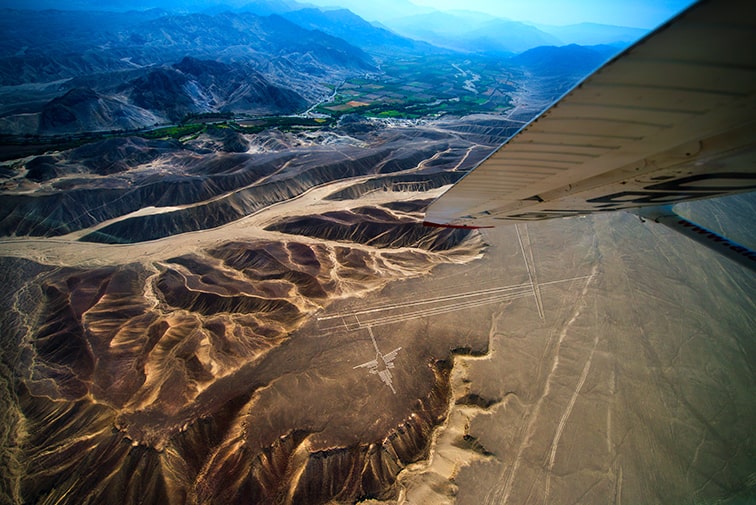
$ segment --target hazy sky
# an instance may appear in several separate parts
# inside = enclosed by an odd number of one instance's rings
[[[303,4],[346,7],[370,21],[383,21],[412,14],[426,9],[478,11],[509,19],[544,24],[560,25],[590,22],[644,28],[653,28],[691,4],[694,0],[298,0]],[[193,10],[221,4],[237,7],[247,3],[257,3],[254,0],[86,0],[0,0],[0,7],[73,9],[82,8],[126,10],[130,8],[140,9],[155,6],[183,10],[188,9]]]
[[[411,13],[413,7],[418,6],[443,10],[459,10],[478,11],[513,20],[555,25],[563,25],[589,22],[652,29],[693,3],[695,0],[380,0],[372,2],[364,0],[302,0],[320,6],[344,6],[371,21],[379,20],[383,21]]]
[[[480,11],[516,20],[531,21],[536,23],[558,25],[591,22],[643,28],[652,28],[694,2],[690,0],[631,0],[627,1],[615,0],[411,0],[418,5],[430,6],[440,9],[460,9]]]

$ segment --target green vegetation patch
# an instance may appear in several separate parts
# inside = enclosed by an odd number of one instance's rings
[[[435,55],[388,62],[384,65],[385,74],[375,79],[361,77],[349,80],[337,89],[331,101],[319,105],[316,109],[319,113],[337,118],[343,114],[354,113],[369,117],[413,118],[436,117],[443,115],[466,115],[476,113],[502,113],[511,107],[512,75],[499,60],[479,58],[460,60],[459,56]]]
[[[139,136],[148,139],[166,139],[168,138],[181,139],[188,136],[198,135],[206,130],[207,126],[206,124],[186,124],[184,125],[180,125],[161,128],[145,132],[139,133]]]
[[[334,117],[315,117],[283,116],[275,117],[275,116],[270,117],[256,118],[253,120],[230,123],[230,127],[243,133],[258,133],[271,128],[277,128],[283,131],[288,131],[306,129],[314,129],[329,126],[335,122]]]

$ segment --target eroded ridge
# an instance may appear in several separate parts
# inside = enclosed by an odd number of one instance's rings
[[[395,477],[404,467],[428,456],[428,440],[434,427],[444,419],[448,399],[450,362],[438,361],[428,365],[433,374],[432,386],[425,397],[414,400],[411,413],[388,431],[385,435],[351,444],[335,445],[323,419],[311,418],[306,429],[291,432],[271,441],[260,437],[252,428],[258,422],[264,423],[265,412],[254,410],[254,398],[242,424],[229,431],[229,435],[216,449],[200,472],[193,500],[199,503],[321,503],[331,500],[343,503],[365,498],[389,499],[396,496]]]
[[[68,503],[114,499],[124,491],[157,503],[236,503],[256,496],[259,502],[292,503],[394,496],[397,472],[427,455],[429,434],[443,418],[447,408],[449,365],[431,359],[420,388],[402,391],[394,409],[377,422],[355,411],[328,427],[331,414],[298,406],[317,388],[327,397],[345,388],[326,376],[333,369],[351,369],[351,362],[335,362],[323,370],[309,361],[326,343],[292,340],[292,336],[312,315],[335,300],[364,295],[398,279],[426,274],[437,264],[472,260],[480,255],[481,241],[465,238],[439,251],[408,247],[378,251],[358,244],[238,241],[157,262],[88,269],[67,267],[42,275],[38,314],[23,338],[24,354],[19,407],[28,434],[23,450],[31,464],[20,494],[33,501],[43,499]],[[149,474],[149,479],[133,477],[134,472]],[[86,485],[77,480],[86,475]]]

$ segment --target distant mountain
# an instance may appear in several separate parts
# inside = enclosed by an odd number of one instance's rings
[[[626,46],[641,38],[647,34],[648,30],[637,28],[591,23],[582,23],[578,24],[561,26],[540,25],[536,25],[539,29],[556,37],[564,44],[595,45],[606,44],[622,46]]]
[[[120,0],[67,0],[64,4],[59,0],[5,0],[4,4],[21,9],[43,10],[62,9],[70,11],[109,11],[120,12],[160,8],[180,13],[208,11],[219,12],[238,10],[242,9],[262,15],[283,12],[304,7],[293,0],[182,0],[178,2],[174,0],[131,0],[127,2]]]
[[[115,34],[134,33],[144,23],[167,16],[167,11],[156,9],[144,11],[132,11],[124,13],[93,11],[47,10],[43,11],[0,9],[0,55],[4,59],[12,55],[24,57],[41,55],[48,53],[51,57],[64,51],[82,54],[91,53],[101,46],[113,41]],[[57,8],[61,7],[60,2],[56,2]]]
[[[281,14],[292,11],[299,10],[306,7],[306,5],[292,0],[255,0],[253,3],[246,0],[241,0],[234,5],[220,4],[204,11],[207,12],[216,12],[218,13],[227,11],[236,12],[246,12],[255,14],[261,16],[266,16],[274,14]]]
[[[433,12],[397,19],[392,30],[407,30],[406,37],[370,23],[346,9],[326,10],[308,8],[263,16],[248,12],[236,12],[176,14],[161,10],[127,12],[1,11],[0,25],[0,133],[29,134],[64,134],[83,131],[126,130],[181,120],[188,114],[226,112],[261,114],[285,114],[299,112],[330,95],[335,86],[351,78],[380,72],[370,52],[382,61],[400,55],[424,56],[457,50],[472,54],[521,55],[510,62],[532,75],[554,75],[559,82],[572,82],[604,60],[608,51],[569,46],[558,51],[559,39],[532,26],[472,12]],[[254,5],[261,12],[298,6],[294,0],[267,0]],[[596,33],[620,33],[619,28],[593,27]],[[428,44],[432,41],[449,49],[437,49]],[[418,42],[407,37],[412,36],[429,42]]]
[[[384,53],[388,51],[427,50],[433,49],[428,45],[396,34],[384,28],[375,26],[347,9],[327,10],[309,8],[283,13],[282,17],[308,30],[319,30],[329,35],[340,38],[368,52]]]
[[[476,53],[518,53],[537,46],[560,44],[559,39],[528,24],[502,19],[475,12],[455,11],[444,12],[436,11],[435,12],[407,17],[390,21],[387,25],[399,34],[453,50]]]
[[[189,81],[185,75],[173,68],[160,68],[130,83],[132,87],[130,95],[135,104],[141,107],[157,111],[164,117],[172,121],[176,121],[190,112],[200,112],[203,108],[195,104],[195,100],[199,101],[199,97],[190,96],[187,88]]]
[[[153,124],[160,120],[152,112],[117,99],[98,95],[94,90],[85,88],[75,88],[60,97],[54,99],[45,105],[41,112],[39,122],[39,132],[45,134],[59,134],[116,129],[126,130],[139,128]]]
[[[362,0],[305,0],[304,3],[314,4],[324,10],[332,9],[336,6],[348,9],[369,22],[374,22],[378,21],[385,24],[392,19],[430,12],[435,9],[427,7],[419,6],[408,0],[383,0],[374,2]]]
[[[502,19],[495,19],[485,23],[477,28],[474,32],[467,35],[461,39],[471,51],[482,52],[511,52],[518,53],[538,46],[559,44],[559,39],[534,27],[519,22]]]
[[[16,127],[27,133],[31,127],[41,134],[70,134],[84,131],[131,130],[152,126],[157,123],[181,121],[188,114],[234,111],[238,113],[277,114],[296,113],[307,107],[308,103],[302,96],[290,89],[272,84],[264,76],[243,64],[229,64],[186,57],[178,63],[154,69],[144,75],[121,85],[115,92],[107,95],[85,87],[74,88],[46,103],[42,108],[36,125]]]
[[[259,73],[240,64],[230,65],[218,62],[185,57],[182,61],[170,67],[163,67],[133,81],[124,87],[137,106],[156,112],[173,121],[179,120],[190,113],[202,113],[223,111],[248,112],[263,114],[274,114],[298,112],[307,106],[307,101],[300,95],[289,89],[274,85]]]
[[[33,82],[46,82],[97,73],[132,70],[136,68],[175,62],[188,55],[200,58],[227,61],[246,59],[258,62],[264,67],[276,66],[280,73],[333,75],[336,81],[342,72],[363,72],[375,69],[373,61],[366,53],[342,40],[319,31],[307,30],[278,16],[259,16],[249,13],[224,13],[212,16],[200,14],[170,15],[163,11],[116,13],[80,13],[57,11],[2,11],[0,23],[0,85],[15,85]]]
[[[234,13],[226,12],[214,16],[195,14],[163,17],[141,24],[138,31],[123,33],[118,37],[125,42],[134,41],[139,43],[134,49],[142,52],[143,57],[149,58],[155,51],[174,55],[179,54],[223,61],[234,61],[251,55],[268,60],[286,59],[290,62],[320,66],[319,72],[326,73],[334,69],[328,67],[362,71],[375,69],[373,61],[366,53],[342,40],[319,31],[307,30],[277,15],[259,16],[248,13]]]
[[[188,113],[226,111],[271,114],[298,112],[330,93],[333,86],[350,77],[378,71],[373,59],[364,51],[342,39],[317,30],[306,29],[277,15],[261,16],[250,13],[193,14],[178,15],[160,11],[116,13],[6,10],[0,18],[0,84],[4,103],[19,104],[14,107],[1,107],[0,133],[57,133],[94,130],[131,129],[160,122],[179,120]],[[395,43],[403,43],[401,38],[394,36]]]
[[[468,34],[484,24],[498,19],[490,15],[478,12],[461,10],[447,11],[432,10],[432,11],[392,19],[385,24],[400,33],[405,32],[433,34],[438,35],[445,34],[450,37],[455,38]]]
[[[531,49],[511,58],[511,63],[528,71],[532,74],[545,76],[556,75],[563,77],[575,76],[580,77],[585,76],[598,67],[617,52],[617,47],[605,45],[586,47],[573,44],[565,46],[544,46]]]

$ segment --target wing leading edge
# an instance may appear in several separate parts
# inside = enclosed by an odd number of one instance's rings
[[[739,0],[708,0],[696,4],[603,66],[514,136],[430,206],[425,218],[428,225],[472,228],[643,207],[651,207],[756,189],[756,50],[756,2]]]

